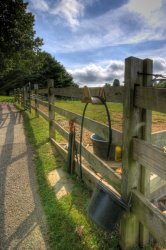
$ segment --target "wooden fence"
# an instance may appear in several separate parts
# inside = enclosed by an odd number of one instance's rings
[[[149,241],[149,232],[161,245],[166,246],[166,216],[155,206],[151,203],[152,193],[156,195],[159,188],[166,188],[166,153],[160,148],[153,144],[157,135],[151,136],[151,111],[156,111],[166,113],[166,89],[159,89],[152,86],[152,60],[148,59],[142,60],[138,58],[130,57],[125,60],[125,85],[118,87],[105,87],[106,98],[107,102],[114,102],[123,103],[123,115],[124,121],[123,134],[113,128],[112,143],[116,145],[122,145],[123,151],[122,167],[123,171],[120,177],[111,166],[88,150],[86,147],[82,146],[82,155],[92,168],[82,165],[83,179],[89,188],[93,189],[97,180],[104,178],[105,185],[112,186],[118,191],[127,203],[131,196],[131,210],[122,217],[120,229],[120,242],[122,249],[131,249],[136,245],[147,245]],[[56,106],[55,96],[76,98],[81,99],[83,90],[80,88],[67,87],[69,88],[54,88],[54,84],[53,80],[48,80],[48,89],[38,89],[37,85],[34,86],[34,90],[27,96],[25,89],[20,91],[19,89],[15,89],[15,100],[25,105],[29,102],[29,107],[34,108],[36,116],[40,115],[49,122],[49,132],[50,140],[67,162],[68,151],[60,144],[56,140],[56,130],[67,140],[69,139],[69,133],[54,120],[57,113],[70,120],[74,120],[76,124],[81,124],[82,116]],[[108,140],[108,127],[105,125],[86,117],[84,123],[84,127],[90,131],[99,134],[104,138]],[[98,95],[99,88],[90,88],[91,95]],[[38,95],[48,94],[48,102],[41,100]],[[39,105],[42,105],[48,109],[48,114],[39,109]],[[75,161],[75,172],[79,173],[79,167],[77,161]],[[151,172],[156,174],[155,178],[151,178]],[[30,85],[27,90],[30,92]],[[100,177],[96,174],[100,172]],[[78,140],[75,144],[79,145]],[[22,97],[24,92],[24,99]]]

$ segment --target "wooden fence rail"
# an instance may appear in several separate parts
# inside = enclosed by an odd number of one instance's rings
[[[162,88],[146,87],[136,86],[135,93],[134,103],[137,107],[150,110],[166,113],[166,88]]]
[[[103,138],[107,140],[108,140],[108,126],[105,125],[93,120],[86,117],[85,116],[84,123],[84,127],[94,133],[98,134]],[[54,111],[60,115],[64,116],[65,117],[70,120],[70,119],[74,120],[74,122],[80,125],[81,124],[82,116],[67,110],[54,106]],[[112,129],[112,143],[116,145],[122,145],[122,133],[119,131],[115,129]]]
[[[96,156],[89,151],[83,146],[82,147],[82,155],[87,161],[91,166],[92,169],[96,172],[100,173],[102,177],[109,181],[115,189],[120,192],[120,185],[121,183],[119,175],[116,174],[111,168],[111,167],[106,164],[106,163]],[[67,141],[69,137],[69,133],[56,122],[54,120],[53,125],[58,132],[59,132]],[[78,141],[76,141],[77,148],[81,147]]]
[[[151,140],[151,110],[166,113],[166,89],[159,89],[152,86],[152,61],[149,59],[142,60],[138,58],[130,57],[125,60],[125,87],[105,87],[106,100],[109,101],[123,103],[124,117],[123,135],[119,130],[112,129],[112,141],[114,145],[123,145],[123,168],[122,177],[116,174],[111,165],[101,159],[89,151],[86,147],[82,146],[82,155],[88,163],[90,168],[82,164],[82,172],[84,181],[92,190],[96,182],[102,178],[102,182],[107,186],[113,186],[121,195],[126,202],[131,196],[131,210],[121,219],[120,240],[121,249],[125,250],[132,249],[136,245],[147,245],[149,240],[149,232],[161,245],[166,246],[166,216],[155,206],[149,200],[157,194],[157,189],[160,185],[160,190],[166,190],[166,154],[158,146],[151,144],[158,140],[162,139],[162,145],[166,144],[162,133],[152,135]],[[49,122],[50,140],[66,161],[68,156],[68,151],[60,144],[56,140],[55,131],[59,132],[67,142],[69,139],[69,133],[53,119],[58,114],[69,120],[73,120],[81,126],[82,116],[54,105],[54,98],[59,96],[80,99],[82,98],[83,89],[71,87],[54,89],[53,82],[49,80],[49,89],[37,89],[32,92],[34,96],[34,100],[30,106],[36,110],[36,112]],[[93,133],[96,133],[108,141],[108,126],[85,117],[84,123],[84,127]],[[100,88],[90,88],[91,96],[98,94]],[[15,92],[17,102],[21,102],[20,90],[16,89]],[[75,172],[79,175],[79,164],[75,158]],[[43,94],[48,96],[48,103],[38,97]],[[48,115],[41,110],[39,104],[48,109]],[[150,177],[151,172],[156,174],[155,178]],[[76,139],[76,147],[80,147],[79,143]],[[144,74],[138,74],[139,71]]]
[[[166,236],[165,238],[166,232],[166,216],[159,211],[159,209],[155,206],[138,191],[136,190],[135,190],[132,192],[133,196],[132,200],[133,202],[132,209],[133,213],[138,217],[140,222],[147,227],[152,235],[159,241],[162,246],[166,246]]]
[[[104,88],[106,96],[105,96],[107,101],[114,102],[123,103],[124,87],[122,86],[115,87],[109,86]],[[54,95],[57,96],[66,97],[75,98],[80,100],[82,98],[83,94],[83,88],[69,87],[65,88],[56,88],[54,91]],[[92,96],[98,95],[100,88],[96,87],[97,88],[89,88],[89,90]],[[48,92],[48,90],[46,89],[39,89],[39,94],[47,94]]]
[[[164,180],[166,180],[166,155],[161,148],[155,146],[145,141],[134,138],[133,141],[133,158],[142,165],[147,166],[145,167],[150,168],[151,171],[155,173],[159,176]]]

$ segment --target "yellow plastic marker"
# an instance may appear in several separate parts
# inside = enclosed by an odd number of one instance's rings
[[[115,161],[122,161],[122,148],[120,146],[116,146],[115,149]]]

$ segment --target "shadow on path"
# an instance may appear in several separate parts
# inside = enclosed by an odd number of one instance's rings
[[[23,128],[21,112],[15,110],[14,106],[9,104],[0,104],[0,249],[47,249],[45,242],[46,230],[44,221],[45,219],[42,209],[39,196],[37,192],[37,186],[35,172],[32,162],[32,152],[26,141]]]

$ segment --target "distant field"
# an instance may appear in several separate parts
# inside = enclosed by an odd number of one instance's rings
[[[114,128],[122,131],[123,117],[123,105],[119,103],[107,103],[111,116],[112,123],[112,127],[114,127]],[[102,105],[97,105],[89,104],[89,105],[86,112],[86,116],[90,118],[101,122],[102,123],[107,123],[107,115],[106,117],[105,107]],[[79,101],[56,101],[56,106],[66,109],[78,114],[82,114],[85,105],[86,104]],[[153,112],[152,115],[152,123],[153,121],[152,130],[154,132],[164,130],[166,130],[166,114],[159,113],[157,112]]]
[[[8,102],[13,103],[14,101],[14,97],[8,96],[0,96],[0,102]]]

